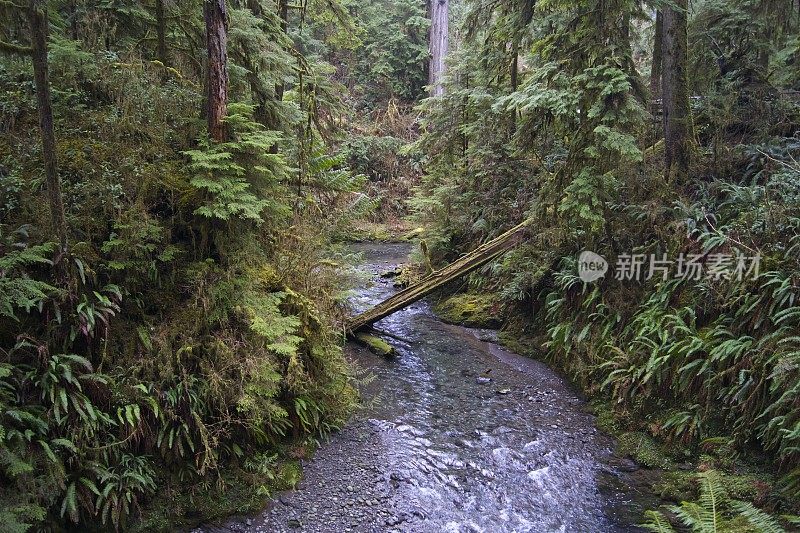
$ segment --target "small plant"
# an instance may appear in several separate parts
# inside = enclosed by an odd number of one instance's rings
[[[9,234],[4,236],[4,226],[0,223],[0,317],[7,317],[17,320],[16,310],[21,310],[26,313],[39,306],[51,295],[56,292],[56,288],[48,283],[34,279],[31,272],[35,266],[52,265],[52,261],[48,258],[56,247],[51,243],[30,246],[27,241],[30,226],[22,226]]]
[[[701,473],[698,477],[700,488],[700,498],[693,502],[682,502],[680,506],[670,506],[667,511],[681,526],[695,533],[782,533],[786,531],[776,518],[757,508],[750,503],[731,499],[728,495],[721,477],[714,470]],[[674,533],[675,531],[670,520],[664,512],[650,510],[646,514],[647,522],[642,526],[653,533]]]

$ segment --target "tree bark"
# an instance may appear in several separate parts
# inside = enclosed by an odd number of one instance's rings
[[[220,142],[227,140],[227,129],[224,122],[227,112],[228,88],[227,55],[227,17],[225,0],[204,0],[204,15],[206,27],[206,40],[208,57],[207,70],[207,113],[208,131],[211,138]]]
[[[510,68],[510,83],[511,93],[516,92],[519,84],[518,73],[519,75],[519,44],[516,39],[512,42],[511,51],[512,56]],[[509,137],[513,137],[516,132],[517,126],[517,111],[511,108],[509,119]]]
[[[688,82],[688,32],[687,28],[688,8],[688,0],[675,0],[675,7],[669,5],[664,7],[663,20],[663,62],[662,85],[663,111],[665,146],[665,173],[669,179],[675,178],[679,181],[684,181],[688,176],[691,154],[693,131]]]
[[[59,257],[66,253],[68,245],[67,228],[60,179],[58,173],[51,98],[49,82],[47,51],[48,21],[45,0],[29,0],[28,14],[31,30],[32,58],[43,153],[43,157],[48,193],[49,205],[53,228],[58,239],[60,248]]]
[[[281,20],[281,29],[284,34],[288,34],[288,13],[289,7],[288,0],[278,0],[278,14]],[[282,102],[285,91],[285,84],[282,82],[276,85],[275,89],[276,99]]]
[[[167,54],[166,33],[166,22],[164,0],[156,0],[155,13],[156,17],[157,35],[157,57],[160,62],[166,66],[169,66]]]
[[[444,94],[444,88],[442,82],[446,67],[445,62],[445,58],[448,52],[449,42],[449,0],[428,0],[431,2],[430,7],[431,25],[429,33],[429,54],[430,58],[429,67],[429,82],[432,96],[440,96]]]
[[[651,98],[655,100],[661,97],[661,84],[663,56],[663,12],[659,9],[656,14],[654,43],[653,46],[653,56],[651,73],[650,78],[650,86]]]

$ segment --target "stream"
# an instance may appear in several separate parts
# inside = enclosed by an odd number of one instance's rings
[[[373,377],[361,386],[364,404],[345,428],[324,442],[313,458],[304,464],[304,477],[297,490],[279,494],[260,515],[232,518],[222,524],[203,526],[202,531],[293,532],[399,531],[404,532],[609,532],[636,531],[644,510],[658,505],[633,461],[613,455],[614,441],[596,429],[595,422],[580,394],[555,372],[542,363],[512,353],[495,344],[496,332],[447,325],[436,318],[422,301],[379,322],[376,327],[392,334],[399,356],[389,360],[374,355],[359,345],[348,345],[348,355],[361,374]],[[352,300],[359,312],[391,295],[396,289],[379,275],[406,261],[409,244],[365,244],[354,246],[364,257],[362,268],[370,279]]]

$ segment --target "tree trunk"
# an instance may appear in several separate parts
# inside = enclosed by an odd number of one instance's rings
[[[449,40],[449,0],[429,0],[431,3],[430,7],[431,25],[429,35],[429,54],[430,58],[429,67],[429,82],[432,96],[440,96],[444,94],[444,88],[442,84],[442,80],[445,73],[445,58],[448,52]]]
[[[78,12],[76,2],[76,0],[70,0],[68,7],[69,18],[70,26],[70,33],[72,40],[77,41],[79,37],[78,32]]]
[[[519,82],[518,83],[519,67],[519,44],[515,41],[512,45],[512,59],[510,69],[510,75],[511,91],[514,92],[517,90]]]
[[[281,29],[284,34],[288,34],[288,8],[289,10],[288,0],[278,0],[278,14],[281,20]],[[285,91],[285,83],[278,83],[275,88],[276,99],[282,102]]]
[[[519,86],[519,43],[515,38],[512,43],[511,50],[512,58],[510,68],[510,83],[511,93],[516,92]],[[509,137],[513,137],[516,132],[517,126],[517,112],[514,108],[510,110],[509,125]]]
[[[661,84],[663,56],[663,12],[659,9],[656,14],[654,42],[653,47],[653,56],[650,80],[650,86],[651,98],[654,100],[661,97]]]
[[[67,231],[60,179],[58,173],[50,89],[49,84],[47,50],[48,20],[44,0],[30,0],[28,8],[29,23],[31,28],[32,58],[43,153],[43,158],[48,192],[50,213],[54,230],[59,242],[60,250],[58,256],[62,256],[66,253],[68,244]]]
[[[688,80],[688,32],[687,28],[688,8],[688,0],[675,0],[676,7],[665,6],[663,16],[663,62],[662,85],[663,110],[665,145],[665,172],[667,177],[683,181],[688,177],[690,162],[693,132]]]
[[[155,11],[157,31],[157,57],[160,62],[166,66],[169,66],[167,54],[166,33],[166,22],[164,0],[156,0],[156,7]]]
[[[431,274],[419,282],[398,293],[367,311],[351,319],[347,324],[347,330],[350,335],[365,327],[408,306],[433,292],[445,284],[469,273],[498,257],[519,244],[533,219],[529,219],[498,237],[488,242],[444,268]]]
[[[227,133],[224,121],[227,114],[228,84],[227,61],[227,18],[225,0],[205,0],[204,9],[208,58],[207,71],[207,113],[208,131],[211,138],[221,142],[226,140]]]

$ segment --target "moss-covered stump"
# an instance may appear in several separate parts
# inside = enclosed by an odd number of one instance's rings
[[[375,336],[364,333],[358,333],[355,338],[371,350],[374,353],[381,356],[388,357],[396,355],[396,350],[389,344],[383,340]]]
[[[503,321],[499,302],[494,294],[460,294],[448,298],[435,304],[433,310],[439,318],[446,322],[470,327],[495,329],[500,327]]]

